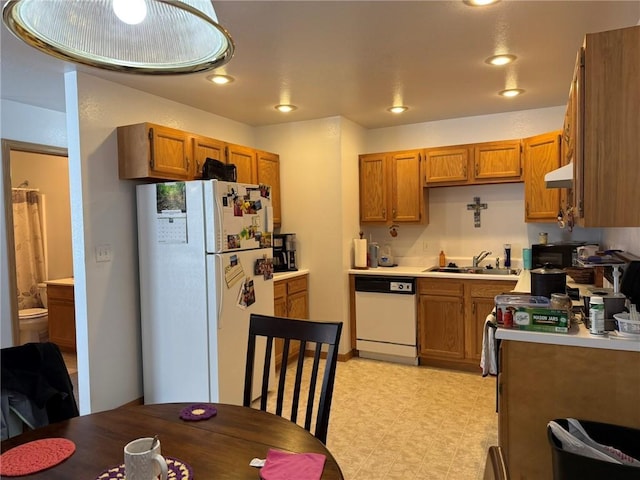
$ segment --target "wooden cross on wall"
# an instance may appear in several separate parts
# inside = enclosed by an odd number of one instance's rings
[[[474,227],[478,229],[481,225],[480,213],[482,209],[487,209],[488,207],[486,203],[480,203],[480,197],[474,197],[474,203],[467,204],[467,210],[474,210]]]

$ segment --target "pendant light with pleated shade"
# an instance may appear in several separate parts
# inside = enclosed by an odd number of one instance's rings
[[[31,46],[57,58],[98,68],[128,73],[149,74],[184,74],[210,70],[226,64],[234,54],[234,44],[228,32],[218,23],[212,2],[207,0],[11,0],[3,6],[3,21],[12,33]]]

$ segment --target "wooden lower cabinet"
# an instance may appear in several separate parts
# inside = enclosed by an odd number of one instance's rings
[[[464,353],[463,281],[441,279],[418,279],[418,285],[419,299],[418,303],[419,333],[419,356],[431,359],[464,359]]]
[[[495,296],[512,290],[517,282],[496,280],[465,280],[430,278],[419,278],[417,290],[419,295],[418,304],[418,325],[419,355],[421,364],[478,371],[481,355],[483,332],[485,320],[494,307]]]
[[[274,316],[302,319],[308,319],[308,276],[307,274],[284,280],[274,281]],[[281,365],[283,353],[283,341],[276,339],[275,344],[275,363],[277,368]],[[299,342],[291,342],[289,354],[289,359],[294,358],[299,351]]]
[[[50,284],[47,287],[48,309],[49,341],[58,345],[61,350],[76,352],[76,333],[75,318],[74,289],[73,285],[56,285]]]
[[[526,480],[546,480],[553,477],[551,451],[547,438],[546,428],[548,421],[559,418],[574,418],[640,429],[640,385],[639,378],[640,352],[625,351],[503,340],[500,345],[498,403],[499,443],[505,454],[511,478]]]

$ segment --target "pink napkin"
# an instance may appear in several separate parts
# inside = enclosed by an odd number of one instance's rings
[[[307,453],[293,454],[272,449],[270,449],[267,455],[265,464],[260,471],[260,478],[263,480],[320,480],[326,459],[325,455],[314,453]]]

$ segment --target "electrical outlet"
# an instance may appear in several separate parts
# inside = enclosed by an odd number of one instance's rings
[[[112,250],[110,245],[100,245],[95,247],[95,252],[96,262],[110,262],[112,259]]]
[[[425,239],[423,242],[423,252],[427,252],[428,250],[428,243]]]

